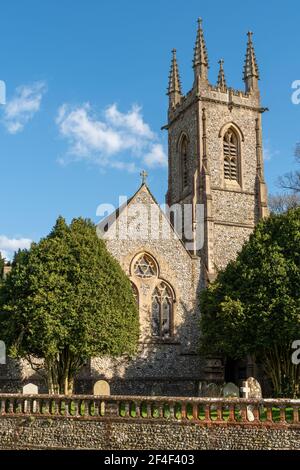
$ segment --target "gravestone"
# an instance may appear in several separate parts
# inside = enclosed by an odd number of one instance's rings
[[[243,387],[241,387],[241,390],[243,394],[243,398],[247,398],[252,399],[250,398],[256,399],[260,399],[262,398],[262,394],[261,387],[259,383],[255,378],[251,377],[250,377],[245,381],[243,383]]]
[[[38,386],[32,383],[29,383],[24,386],[23,385],[22,393],[25,395],[34,395],[38,394]],[[37,407],[36,400],[34,400],[32,404],[32,411],[35,412],[36,412]],[[28,402],[26,399],[24,402],[24,412],[27,412]]]
[[[93,394],[96,395],[106,396],[110,396],[110,386],[108,382],[104,380],[98,380],[94,385],[93,390]],[[105,402],[103,401],[101,401],[100,406],[100,412],[103,417],[106,413],[105,408]]]
[[[109,396],[110,394],[110,386],[108,382],[104,380],[98,380],[94,385],[93,389],[93,393],[94,395]]]
[[[206,394],[205,396],[212,398],[220,398],[222,395],[223,386],[218,384],[213,383],[209,383],[211,384],[208,384],[206,390]]]
[[[245,381],[243,383],[243,387],[242,385],[241,390],[243,394],[243,398],[252,399],[260,399],[262,398],[262,394],[261,387],[259,383],[255,378],[251,377],[250,377]],[[255,420],[255,418],[253,412],[254,407],[252,405],[248,405],[247,408],[247,418],[250,422]]]
[[[218,398],[222,396],[222,385],[214,383],[208,383],[210,384],[206,384],[202,389],[202,396],[205,397],[214,398]]]
[[[226,398],[232,398],[236,397],[239,398],[239,387],[237,387],[234,383],[230,382],[226,384],[225,385],[223,389],[223,397]]]
[[[23,385],[22,393],[25,395],[33,395],[38,394],[38,386],[32,383],[29,383],[24,386]]]
[[[1,340],[0,343],[0,364],[6,364],[6,347],[5,342]]]

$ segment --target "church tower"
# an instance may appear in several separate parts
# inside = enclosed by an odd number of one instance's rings
[[[252,32],[248,32],[248,37],[243,77],[246,90],[240,91],[229,87],[225,75],[223,59],[218,62],[220,66],[216,84],[211,84],[208,77],[209,61],[201,20],[199,18],[193,59],[194,81],[192,88],[186,95],[182,93],[176,54],[173,49],[168,91],[169,102],[167,131],[169,147],[168,154],[168,191],[165,199],[169,206],[189,204],[192,208],[191,229],[195,233],[200,223],[203,230],[203,245],[200,250],[196,245],[193,254],[201,257],[207,280],[213,279],[218,269],[225,267],[229,260],[233,260],[253,230],[258,220],[268,214],[266,185],[264,181],[261,116],[266,109],[261,106],[258,81],[259,73],[252,38]],[[204,210],[202,220],[197,217],[196,205],[201,204]]]

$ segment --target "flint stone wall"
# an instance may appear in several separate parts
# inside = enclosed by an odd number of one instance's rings
[[[70,418],[32,418],[0,417],[0,449],[88,449],[121,450],[156,449],[185,450],[199,449],[207,450],[211,449],[222,450],[236,449],[247,450],[265,450],[269,449],[292,450],[300,450],[300,426],[280,426],[274,427],[247,425],[222,425],[218,424],[204,425],[198,425],[177,423],[147,422],[132,422],[124,420],[111,419],[106,421],[77,420]]]

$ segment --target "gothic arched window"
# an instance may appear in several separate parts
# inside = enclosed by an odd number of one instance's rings
[[[182,187],[183,191],[187,186],[188,188],[188,140],[186,136],[184,135],[181,140],[180,149],[181,164],[182,182]]]
[[[172,334],[172,325],[173,311],[174,297],[171,288],[162,280],[156,287],[153,292],[152,297],[152,317],[151,321],[152,331],[152,336],[159,338],[169,338]]]
[[[235,131],[232,128],[228,129],[223,138],[223,145],[224,167],[224,178],[227,180],[239,181],[239,157],[240,159],[239,150],[239,142],[238,137]]]
[[[147,254],[145,253],[141,255],[140,255],[136,261],[135,261],[133,269],[133,273],[138,277],[143,278],[149,278],[153,277],[157,275],[157,267],[155,262],[153,258]]]

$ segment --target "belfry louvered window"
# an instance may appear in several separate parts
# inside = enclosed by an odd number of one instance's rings
[[[238,165],[239,159],[239,147],[238,138],[235,132],[230,128],[225,134],[223,140],[224,167],[224,178],[227,180],[232,180],[239,181],[239,169]]]
[[[181,143],[181,155],[182,175],[182,186],[184,190],[188,185],[188,141],[186,136],[183,136]]]

